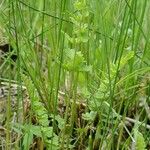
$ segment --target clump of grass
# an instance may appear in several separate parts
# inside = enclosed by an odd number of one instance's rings
[[[0,27],[5,29],[5,36],[7,36],[14,49],[14,52],[17,56],[17,61],[14,70],[9,67],[8,72],[8,76],[3,66],[0,70],[4,74],[2,78],[15,79],[19,85],[25,85],[28,92],[30,103],[30,110],[28,113],[28,119],[24,119],[24,123],[12,124],[13,128],[23,135],[19,145],[24,149],[28,149],[37,147],[51,149],[135,149],[144,149],[149,148],[149,101],[149,83],[150,79],[149,74],[150,69],[149,64],[149,34],[147,34],[149,21],[145,19],[148,15],[148,8],[150,4],[148,1],[114,1],[116,0],[100,1],[79,0],[73,1],[31,1],[27,2],[21,1],[9,1],[3,2],[0,6],[2,8],[0,21],[1,21]],[[11,65],[11,56],[4,60],[8,62],[7,66]],[[23,100],[20,92],[18,98],[18,102]],[[9,120],[9,111],[6,119]],[[22,91],[18,88],[18,92]],[[10,138],[7,138],[8,143]]]

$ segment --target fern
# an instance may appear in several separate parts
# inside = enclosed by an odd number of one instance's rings
[[[118,69],[118,64],[119,62],[115,63],[117,64],[111,63],[110,68],[110,76],[112,84],[113,84],[116,74],[117,71],[119,71],[124,68],[126,64],[127,65],[129,60],[132,58],[133,58],[134,54],[134,52],[132,51],[128,52],[127,54],[123,55],[120,61],[120,64],[119,68]],[[95,98],[101,98],[99,99],[107,98],[109,95],[109,78],[107,73],[103,72],[102,71],[103,77],[103,81],[102,79],[100,87],[95,94]]]
[[[41,136],[38,131],[38,134],[34,133],[35,135],[39,137],[39,136],[43,138],[44,141],[47,146],[47,147],[51,147],[52,145],[53,149],[57,149],[55,148],[58,147],[58,138],[54,132],[53,131],[53,127],[51,127],[49,126],[48,113],[42,102],[40,102],[40,99],[37,91],[32,82],[29,78],[24,75],[23,78],[25,84],[27,88],[28,92],[31,102],[31,106],[33,113],[36,117],[37,121],[37,124],[40,126],[36,126],[32,125],[32,129],[31,127],[30,130],[37,128],[38,128],[39,131],[40,129]],[[31,134],[33,132],[27,132]],[[25,138],[28,137],[26,134]],[[31,142],[31,139],[30,140]]]

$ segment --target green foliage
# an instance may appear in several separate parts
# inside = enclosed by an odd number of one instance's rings
[[[75,12],[77,13],[71,15],[73,16],[70,17],[73,23],[74,23],[73,34],[72,38],[69,39],[70,42],[80,43],[84,43],[88,42],[88,23],[89,13],[87,5],[85,0],[80,0],[82,1],[75,1],[74,6]]]
[[[82,116],[84,120],[93,121],[94,121],[95,118],[97,113],[93,111],[92,111],[89,113],[87,112],[84,114]]]
[[[35,136],[40,137],[42,137],[41,127],[39,126],[37,126],[29,124],[25,124],[23,125],[19,124],[15,123],[17,124],[13,124],[13,128],[16,132],[20,134],[20,135],[24,133],[23,140],[23,148],[24,150],[29,149],[29,148],[31,145],[33,141],[33,137]]]
[[[113,85],[117,74],[115,74],[125,68],[128,64],[128,62],[132,57],[133,59],[134,53],[135,52],[131,51],[122,56],[120,61],[116,61],[118,62],[116,64],[112,63],[111,62],[110,68],[110,72],[109,74],[105,72],[102,72],[102,78],[103,76],[100,86],[94,96],[95,98],[100,99],[105,99],[109,97],[109,85],[111,80],[111,84]],[[119,68],[118,66],[119,64]],[[109,78],[110,75],[110,79]]]
[[[26,125],[24,125],[23,128],[23,130],[25,134],[23,138],[23,142],[24,150],[29,149],[29,148],[31,145],[33,141],[33,136],[42,137],[40,126]]]
[[[42,1],[38,0],[22,1],[13,0],[11,1],[3,1],[0,5],[0,30],[4,31],[4,36],[8,39],[5,43],[10,43],[14,47],[14,51],[18,56],[17,62],[12,62],[9,57],[2,57],[2,66],[0,57],[0,74],[10,82],[10,79],[14,79],[17,84],[25,84],[29,97],[30,103],[29,118],[22,125],[17,118],[18,124],[11,123],[14,131],[22,136],[21,146],[25,149],[29,149],[33,142],[34,138],[40,138],[47,150],[64,149],[128,149],[132,148],[141,150],[148,149],[150,136],[147,132],[149,115],[148,112],[150,103],[149,100],[149,80],[150,82],[149,73],[150,69],[149,65],[150,47],[149,41],[150,37],[149,30],[149,10],[150,2],[146,0],[145,1],[131,0],[133,1],[97,0],[93,1],[89,0],[72,0],[68,1],[56,0],[51,1],[47,0]],[[138,115],[143,124],[139,128],[134,128],[134,123],[136,124],[135,114]],[[9,124],[5,129],[7,132],[6,136],[7,150],[10,142]],[[9,121],[9,116],[14,114],[11,112],[3,116],[0,123],[2,126],[5,119]],[[0,97],[6,94],[0,84]],[[141,102],[141,96],[145,98],[144,105]],[[17,102],[19,104],[20,100],[18,95]],[[0,41],[3,36],[0,33]],[[10,67],[11,61],[14,67]],[[19,109],[17,116],[20,116]]]
[[[88,8],[86,2],[87,1],[75,1],[74,5],[75,13],[73,14],[71,14],[71,20],[73,23],[73,27],[72,36],[65,32],[61,32],[65,35],[65,45],[66,49],[64,51],[64,61],[63,66],[66,70],[71,71],[90,72],[92,71],[92,67],[89,65],[87,65],[87,62],[83,53],[84,53],[83,51],[78,49],[78,46],[83,43],[85,44],[87,43],[89,38],[88,33],[88,21],[89,15]],[[70,43],[74,45],[72,49],[70,46]]]
[[[53,147],[51,148],[56,149],[58,146],[58,138],[54,132],[53,131],[53,127],[49,127],[48,113],[42,102],[40,102],[40,99],[35,87],[34,86],[32,82],[25,76],[24,77],[24,83],[25,83],[30,97],[32,101],[31,102],[31,106],[33,113],[37,119],[37,124],[39,124],[39,126],[35,126],[29,127],[30,132],[27,132],[24,138],[25,142],[26,142],[28,137],[30,137],[29,140],[29,144],[31,144],[31,140],[33,139],[33,134],[37,136],[38,137],[42,137],[45,143],[48,147]]]
[[[19,124],[15,124],[14,123],[13,128],[17,133],[22,134],[22,132],[25,133],[23,137],[23,146],[24,150],[29,149],[29,148],[33,142],[35,136],[37,137],[35,138],[40,138],[44,140],[44,141],[48,148],[52,147],[54,149],[58,149],[59,146],[58,141],[58,136],[53,132],[53,128],[51,127],[44,127],[40,125],[25,124],[23,125]]]
[[[135,143],[134,143],[135,145],[135,149],[138,150],[146,150],[146,145],[145,140],[142,133],[139,131],[137,127],[135,128],[134,129],[134,135]]]
[[[51,116],[54,120],[55,117],[55,119],[58,123],[58,128],[61,130],[63,130],[65,124],[65,120],[59,115],[53,116],[55,115],[51,115]]]
[[[77,51],[74,49],[66,49],[64,53],[64,61],[63,66],[66,70],[71,71],[86,72],[91,71],[91,67],[86,65],[86,62],[82,53],[80,52],[82,51]]]
[[[48,126],[49,122],[48,121],[48,113],[42,102],[41,103],[40,98],[36,89],[31,80],[29,79],[25,76],[23,76],[24,83],[25,83],[30,97],[32,101],[31,102],[31,107],[34,113],[38,120],[38,123],[43,126]]]

